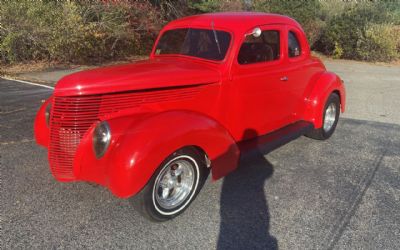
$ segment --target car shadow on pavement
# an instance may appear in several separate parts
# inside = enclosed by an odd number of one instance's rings
[[[220,209],[221,221],[217,249],[278,249],[277,239],[269,233],[270,216],[267,201],[264,191],[264,183],[273,173],[273,166],[265,158],[262,152],[254,144],[254,150],[242,157],[238,169],[224,178],[222,186],[220,205]],[[244,132],[247,139],[249,135],[257,135],[255,131],[250,129]]]

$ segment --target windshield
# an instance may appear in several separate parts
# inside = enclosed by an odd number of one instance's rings
[[[203,29],[185,28],[180,29],[175,29],[164,32],[156,47],[155,53],[156,55],[171,54],[178,54],[196,57],[210,60],[219,61],[224,59],[230,43],[231,37],[229,33],[224,31]]]

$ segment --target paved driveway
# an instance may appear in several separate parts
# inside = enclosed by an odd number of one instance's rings
[[[400,66],[378,65],[361,62],[357,62],[344,60],[328,60],[324,62],[327,68],[341,76],[345,81],[346,88],[348,97],[347,110],[344,114],[344,117],[380,122],[400,124]]]
[[[352,86],[348,86],[349,112],[339,123],[336,132],[330,140],[322,142],[302,137],[266,155],[257,154],[242,160],[239,170],[217,182],[208,181],[197,198],[183,215],[169,222],[158,224],[148,222],[132,209],[128,201],[115,198],[105,188],[85,183],[57,183],[49,172],[45,149],[38,147],[33,140],[33,120],[41,100],[49,96],[52,90],[0,79],[0,132],[1,196],[1,229],[2,249],[19,248],[129,248],[142,249],[155,248],[184,249],[265,249],[269,248],[292,249],[316,248],[321,249],[397,249],[400,244],[400,124],[396,118],[375,117],[375,113],[360,113],[355,109],[362,98],[362,94],[354,100]],[[361,82],[344,74],[345,81],[360,88]],[[348,67],[338,69],[346,72]],[[370,121],[359,119],[369,117]],[[396,84],[400,85],[400,76]]]

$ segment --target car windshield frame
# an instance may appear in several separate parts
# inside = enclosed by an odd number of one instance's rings
[[[176,57],[174,56],[183,57],[187,57],[204,61],[215,63],[220,63],[224,62],[227,58],[230,52],[233,41],[233,33],[225,29],[221,29],[217,28],[213,29],[212,27],[196,26],[187,26],[183,27],[176,27],[164,30],[160,35],[157,40],[154,46],[152,53],[152,57]],[[211,44],[217,48],[218,48],[217,41],[215,40],[214,31],[218,33],[218,41],[221,47],[220,33],[218,32],[222,32],[227,35],[229,40],[226,44],[226,49],[223,50],[224,54],[220,60],[219,58],[213,59],[194,55],[181,53],[157,53],[158,47],[159,49],[160,42],[163,37],[167,32],[175,31],[178,30],[199,30],[206,31],[211,33],[211,37],[209,37],[211,40]],[[183,39],[182,46],[185,42],[188,31],[186,31],[186,35]]]

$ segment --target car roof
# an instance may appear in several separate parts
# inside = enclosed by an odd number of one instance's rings
[[[216,13],[210,13],[198,15],[190,16],[178,19],[173,21],[168,24],[165,28],[168,29],[179,27],[196,26],[211,26],[212,21],[216,29],[223,29],[230,30],[234,32],[245,32],[254,27],[262,25],[273,24],[288,24],[297,27],[302,30],[298,22],[291,18],[290,17],[276,14],[257,12],[220,12]]]

